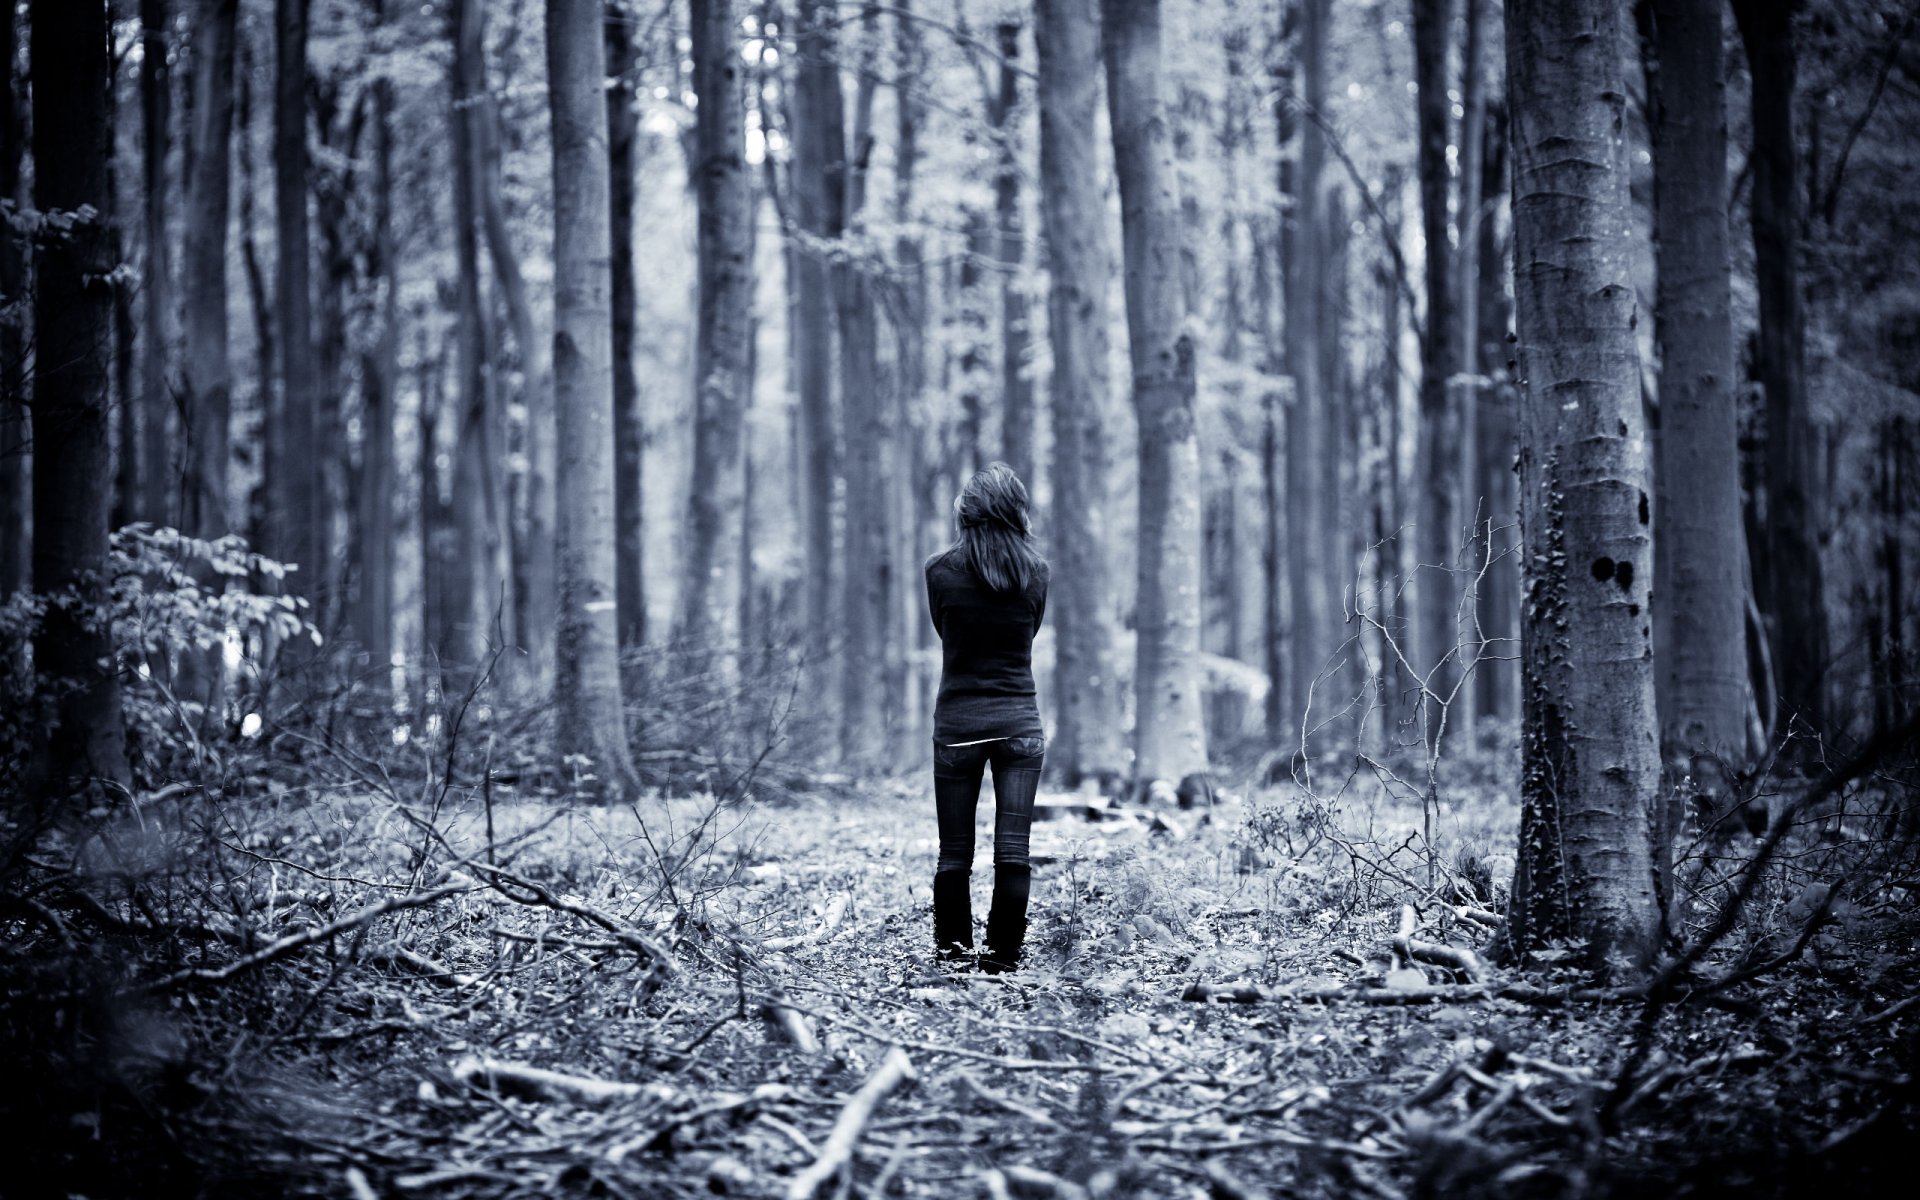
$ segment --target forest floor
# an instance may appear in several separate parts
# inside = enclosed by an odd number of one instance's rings
[[[931,803],[921,786],[895,782],[728,807],[684,799],[628,809],[569,807],[510,794],[418,805],[343,793],[280,796],[202,830],[232,874],[200,900],[233,915],[112,992],[113,1080],[20,1081],[9,1101],[38,1107],[14,1132],[46,1137],[36,1161],[60,1164],[59,1194],[111,1195],[114,1147],[139,1146],[148,1194],[307,1194],[364,1197],[662,1196],[1069,1197],[1792,1195],[1834,1184],[1868,1196],[1911,1181],[1896,1159],[1916,1134],[1913,902],[1898,891],[1879,912],[1849,910],[1770,974],[1688,1004],[1577,994],[1574,976],[1551,960],[1493,969],[1485,912],[1429,883],[1427,860],[1410,851],[1424,814],[1353,794],[1331,809],[1258,793],[1204,810],[1109,807],[1043,794],[1027,965],[1015,976],[943,975],[930,958]],[[1505,879],[1513,804],[1488,802],[1436,814],[1445,864]],[[75,856],[181,852],[153,810]],[[985,916],[991,792],[983,800],[975,914]]]

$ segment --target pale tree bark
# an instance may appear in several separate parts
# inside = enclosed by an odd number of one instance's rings
[[[1142,789],[1155,780],[1183,783],[1208,771],[1200,670],[1200,617],[1201,595],[1199,467],[1195,422],[1194,349],[1180,312],[1181,218],[1171,146],[1171,124],[1162,83],[1161,5],[1158,0],[1103,0],[1103,43],[1116,170],[1121,200],[1126,299],[1134,400],[1139,422],[1139,530],[1136,667],[1135,782]]]
[[[1803,717],[1819,729],[1824,716],[1829,641],[1822,560],[1816,524],[1822,437],[1809,412],[1806,392],[1805,319],[1798,267],[1802,188],[1793,129],[1796,64],[1792,33],[1799,0],[1734,0],[1732,7],[1747,54],[1752,100],[1752,227],[1759,298],[1758,372],[1765,392],[1765,537],[1755,562],[1784,713]]]
[[[181,526],[196,535],[216,538],[237,526],[229,503],[229,475],[232,374],[229,349],[227,260],[238,0],[199,0],[193,27],[193,121],[180,278],[182,293],[182,431],[189,477]]]
[[[10,228],[0,228],[0,297],[15,308],[16,319],[0,323],[0,598],[29,584],[31,547],[30,424],[25,356],[29,319],[24,298],[26,272],[23,240]],[[21,166],[24,149],[24,76],[17,68],[19,27],[16,8],[9,8],[0,21],[0,199],[25,202],[21,192]]]
[[[637,306],[633,245],[638,145],[637,77],[640,70],[640,50],[631,31],[635,16],[625,0],[608,0],[605,17],[605,42],[611,79],[606,95],[608,114],[608,150],[611,191],[615,470],[618,631],[621,648],[639,647],[646,637],[645,580],[645,545],[642,498],[644,432],[643,409],[635,362]]]
[[[1458,241],[1453,276],[1455,290],[1453,409],[1458,421],[1455,451],[1456,514],[1464,530],[1463,585],[1474,590],[1458,603],[1455,641],[1460,650],[1459,671],[1465,682],[1448,718],[1453,731],[1463,746],[1474,746],[1479,708],[1478,682],[1469,677],[1478,670],[1486,582],[1476,577],[1488,551],[1486,489],[1479,468],[1479,410],[1481,402],[1478,313],[1480,277],[1483,166],[1485,141],[1486,75],[1483,59],[1484,0],[1462,0],[1465,30],[1462,48],[1462,117],[1459,127]]]
[[[794,262],[796,305],[792,332],[798,400],[799,447],[797,480],[803,539],[803,614],[806,627],[825,643],[834,619],[833,492],[837,469],[833,421],[834,273],[820,242],[839,238],[844,228],[846,171],[843,107],[833,34],[838,20],[826,0],[802,0],[795,13],[796,62],[792,98],[790,186],[794,220],[802,237]]]
[[[1449,398],[1449,382],[1457,369],[1452,264],[1449,236],[1448,96],[1446,62],[1451,6],[1449,0],[1413,0],[1413,25],[1417,107],[1418,167],[1425,252],[1426,308],[1422,357],[1418,453],[1421,503],[1415,522],[1418,565],[1415,664],[1433,692],[1444,699],[1458,675],[1458,661],[1450,656],[1456,645],[1455,533],[1461,522],[1456,507],[1457,419]],[[1438,733],[1439,705],[1427,703],[1426,734],[1430,738]]]
[[[167,0],[141,0],[142,54],[140,69],[143,186],[142,207],[146,261],[141,280],[142,309],[140,343],[141,517],[162,524],[173,524],[177,482],[170,425],[174,403],[168,367],[169,326],[172,314],[172,275],[167,226],[169,199],[168,153],[171,134],[170,70],[167,61],[171,38]]]
[[[689,487],[689,531],[681,619],[682,636],[698,652],[714,652],[723,667],[737,651],[745,486],[744,425],[748,397],[752,326],[752,203],[744,149],[744,63],[736,45],[737,14],[732,0],[692,0],[691,25],[695,92],[698,99],[693,170],[698,214],[697,244],[699,295],[695,372],[694,459]]]
[[[454,166],[453,243],[456,272],[456,334],[458,350],[455,427],[457,432],[453,484],[453,505],[459,533],[458,561],[461,614],[452,645],[442,650],[457,667],[470,668],[482,663],[514,626],[503,479],[504,431],[490,366],[492,340],[488,308],[483,300],[479,258],[483,137],[480,115],[486,102],[484,0],[456,0],[449,12],[453,45],[451,73],[451,147]]]
[[[1036,6],[1041,203],[1049,277],[1053,502],[1050,526],[1055,565],[1050,603],[1056,635],[1055,734],[1048,756],[1050,766],[1069,787],[1091,778],[1110,788],[1124,776],[1123,681],[1115,668],[1117,629],[1110,547],[1112,506],[1108,355],[1113,254],[1102,167],[1093,135],[1099,121],[1101,68],[1098,0],[1039,0]]]
[[[553,346],[558,458],[556,480],[559,595],[555,704],[557,753],[589,757],[605,793],[625,798],[637,792],[638,780],[625,730],[616,627],[611,303],[611,229],[601,0],[547,0],[546,23],[554,182],[555,332]]]
[[[880,385],[875,304],[867,274],[870,242],[865,230],[866,171],[872,148],[872,113],[875,91],[878,8],[863,5],[861,62],[851,126],[842,227],[848,253],[836,261],[833,284],[840,356],[845,495],[844,568],[840,576],[845,639],[840,660],[842,757],[859,766],[881,765],[886,751],[890,715],[897,711],[897,698],[889,695],[885,664],[889,643],[896,636],[894,607],[889,604],[896,564],[892,561],[888,517],[894,471],[893,404]],[[821,132],[838,140],[837,123]]]
[[[1032,490],[1036,482],[1034,385],[1027,369],[1031,343],[1027,297],[1020,278],[1025,246],[1021,201],[1018,132],[1020,25],[1011,19],[996,26],[999,56],[997,92],[990,107],[990,121],[998,139],[995,177],[996,257],[1000,270],[1002,413],[1002,457]]]
[[[1719,0],[1652,0],[1654,62],[1648,71],[1654,166],[1654,232],[1657,260],[1655,331],[1660,353],[1657,495],[1654,530],[1660,600],[1655,616],[1655,645],[1663,745],[1669,758],[1706,754],[1733,764],[1744,757],[1748,687],[1745,635],[1745,578],[1731,306],[1726,119],[1722,19]],[[1662,809],[1661,848],[1675,834],[1679,814]]]
[[[32,573],[34,590],[51,599],[34,643],[34,665],[54,709],[40,781],[48,798],[103,781],[125,787],[130,781],[107,594],[108,492],[96,484],[110,473],[107,364],[112,302],[108,275],[114,264],[105,223],[99,218],[75,221],[66,237],[41,239],[35,262],[34,327],[36,331]],[[30,56],[37,69],[33,85],[34,204],[42,212],[72,214],[86,206],[107,215],[107,166],[111,145],[106,100],[109,83],[107,7],[89,0],[34,0],[30,7]]]
[[[1587,942],[1593,966],[1607,974],[1631,973],[1646,962],[1655,924],[1646,804],[1660,785],[1649,605],[1652,559],[1647,457],[1637,363],[1629,173],[1623,132],[1627,91],[1621,7],[1610,0],[1509,0],[1507,46],[1514,164],[1515,285],[1521,378],[1521,514],[1525,561],[1521,829],[1507,925],[1511,946],[1524,953],[1565,937]]]
[[[897,70],[895,94],[895,187],[892,216],[899,233],[894,252],[901,280],[892,326],[896,335],[900,409],[898,461],[904,468],[896,474],[896,561],[909,566],[922,558],[922,538],[934,506],[925,503],[935,471],[929,440],[931,422],[927,397],[930,291],[922,235],[916,226],[915,189],[920,137],[926,118],[925,86],[928,59],[923,31],[909,0],[896,0],[894,18]],[[930,731],[930,693],[934,681],[912,664],[932,659],[934,632],[921,614],[925,600],[921,582],[910,569],[895,572],[903,632],[897,669],[903,698],[903,719],[896,724],[899,740],[923,744]]]
[[[299,567],[289,589],[310,596],[315,623],[326,629],[329,599],[321,589],[326,575],[320,500],[320,459],[327,449],[319,444],[317,373],[311,322],[306,124],[308,0],[276,0],[276,71],[273,138],[277,245],[277,339],[280,351],[281,385],[268,421],[266,485],[269,490],[268,526],[276,556]]]
[[[393,113],[394,91],[391,80],[382,77],[373,84],[372,149],[373,190],[372,239],[365,256],[366,281],[377,298],[377,332],[361,354],[361,465],[356,493],[355,544],[357,587],[354,629],[373,669],[383,670],[392,659],[394,549],[399,531],[393,518],[395,407],[399,369],[398,261],[394,225]],[[372,0],[373,16],[384,28],[392,18],[387,0]]]

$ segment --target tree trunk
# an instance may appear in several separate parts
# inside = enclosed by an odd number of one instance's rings
[[[1478,302],[1481,283],[1479,262],[1485,129],[1486,83],[1482,44],[1484,0],[1463,0],[1465,31],[1462,56],[1462,117],[1459,128],[1458,242],[1453,280],[1456,292],[1454,334],[1455,395],[1451,403],[1458,420],[1455,450],[1456,515],[1465,530],[1464,586],[1472,591],[1459,605],[1455,643],[1459,648],[1460,694],[1449,713],[1449,722],[1463,747],[1474,747],[1479,709],[1476,674],[1481,653],[1485,596],[1489,580],[1480,574],[1488,552],[1486,494],[1479,470],[1479,411],[1482,394],[1479,354]]]
[[[55,719],[45,744],[43,787],[49,798],[102,781],[125,787],[129,782],[108,592],[108,492],[94,484],[109,473],[108,384],[103,348],[109,344],[113,261],[103,217],[75,221],[66,237],[41,240],[35,261],[34,326],[37,336],[33,488],[33,586],[50,601],[35,641],[34,664]],[[35,63],[33,141],[35,207],[44,213],[75,213],[85,205],[107,215],[107,167],[111,144],[106,101],[109,82],[107,8],[87,0],[34,0],[30,8],[30,60]]]
[[[889,696],[885,668],[888,644],[897,632],[889,599],[894,587],[888,516],[893,474],[893,405],[882,389],[878,365],[877,320],[868,270],[855,249],[867,245],[864,215],[867,169],[874,141],[871,130],[875,84],[877,7],[863,6],[864,46],[851,130],[852,155],[846,160],[845,214],[842,227],[851,251],[836,261],[834,284],[840,355],[846,515],[841,613],[847,638],[841,658],[841,749],[844,760],[861,767],[882,764],[887,744],[889,716],[897,710],[896,697]],[[841,136],[837,122],[822,132],[836,140]]]
[[[277,557],[300,567],[289,589],[309,596],[314,623],[325,629],[329,599],[322,590],[327,565],[322,561],[323,529],[318,505],[321,455],[309,281],[308,156],[306,142],[308,0],[276,0],[276,75],[274,117],[275,200],[277,241],[277,338],[280,350],[281,386],[275,411],[269,414],[266,478],[270,496],[269,528]]]
[[[922,503],[933,471],[928,444],[931,423],[928,398],[928,327],[931,296],[922,235],[916,224],[914,194],[920,135],[926,119],[925,83],[928,59],[922,27],[912,11],[911,0],[895,0],[895,30],[899,83],[895,90],[896,131],[894,221],[900,232],[894,247],[901,281],[894,320],[900,415],[898,461],[906,468],[897,473],[897,584],[903,633],[899,667],[903,719],[896,723],[899,742],[916,752],[931,734],[931,692],[936,681],[921,664],[932,658],[933,631],[923,615],[925,601],[921,578],[910,568],[922,559],[927,522]]]
[[[694,458],[690,482],[689,528],[681,626],[686,642],[698,652],[715,652],[719,663],[731,662],[738,649],[741,542],[744,532],[744,423],[748,397],[753,289],[751,189],[745,162],[743,64],[735,40],[737,17],[732,0],[693,0],[691,29],[696,111],[694,179],[698,211],[699,301],[695,375]]]
[[[997,167],[994,180],[997,243],[996,256],[1000,268],[1002,412],[1002,457],[1033,491],[1036,483],[1034,386],[1027,369],[1031,342],[1027,299],[1020,276],[1025,244],[1020,195],[1020,168],[1015,120],[1019,96],[1020,25],[1009,19],[996,27],[1000,59],[997,93],[990,108],[990,118],[997,137]]]
[[[1660,601],[1655,619],[1662,743],[1669,758],[1706,754],[1734,764],[1744,757],[1748,688],[1745,643],[1745,602],[1730,285],[1726,116],[1721,5],[1717,0],[1652,0],[1655,64],[1648,70],[1654,164],[1654,234],[1658,267],[1655,317],[1661,367],[1655,542]],[[1682,814],[1661,808],[1655,848],[1664,851]]]
[[[170,35],[167,0],[141,0],[142,54],[139,76],[142,114],[143,219],[146,260],[141,282],[142,316],[140,363],[141,485],[140,516],[160,524],[174,524],[177,491],[169,424],[174,404],[167,360],[169,322],[172,314],[171,269],[167,228],[169,192],[166,166],[170,139],[171,105],[168,58]]]
[[[373,85],[373,232],[365,263],[368,287],[377,298],[377,323],[373,341],[362,350],[361,470],[358,482],[355,549],[358,591],[354,629],[372,670],[384,673],[392,658],[393,580],[397,531],[393,517],[395,405],[399,367],[398,263],[394,227],[393,115],[394,99],[392,83],[384,78]],[[384,0],[374,0],[375,15],[384,29],[391,19]]]
[[[479,208],[486,244],[513,333],[526,415],[526,532],[524,546],[515,541],[512,568],[516,604],[511,631],[520,649],[521,673],[537,692],[551,687],[555,612],[553,479],[555,466],[552,387],[545,346],[537,333],[531,301],[509,230],[502,191],[498,105],[490,92],[483,92],[473,115],[478,136]],[[492,466],[494,494],[499,498],[502,539],[511,526],[504,464]],[[495,384],[495,402],[499,409],[490,425],[500,447],[506,447],[506,412]]]
[[[1109,302],[1113,255],[1101,165],[1092,133],[1098,125],[1101,65],[1098,0],[1039,0],[1036,9],[1042,218],[1048,254],[1053,444],[1052,544],[1056,561],[1051,602],[1056,638],[1056,729],[1048,761],[1068,787],[1093,778],[1109,788],[1122,779],[1125,760],[1122,681],[1114,666],[1117,653],[1113,569],[1109,544],[1113,504],[1109,438]]]
[[[0,321],[0,600],[30,583],[31,513],[30,475],[31,441],[25,351],[28,343],[27,320]],[[8,8],[0,22],[0,199],[21,203],[21,165],[24,148],[24,77],[18,70],[18,6]],[[10,226],[0,228],[0,294],[11,304],[23,296],[25,284],[23,241]]]
[[[1476,425],[1479,445],[1477,470],[1489,517],[1488,567],[1481,595],[1485,635],[1494,644],[1484,647],[1477,670],[1481,710],[1505,721],[1519,717],[1519,672],[1516,661],[1520,575],[1516,549],[1518,508],[1513,467],[1516,444],[1512,352],[1508,337],[1513,309],[1509,294],[1511,238],[1490,206],[1479,229],[1479,299],[1476,305],[1480,361],[1488,377],[1481,387]],[[1509,187],[1505,104],[1489,104],[1483,133],[1482,196],[1498,195]]]
[[[232,375],[229,354],[227,256],[238,0],[198,0],[193,43],[193,125],[181,267],[183,340],[182,359],[182,430],[190,481],[184,495],[183,528],[201,537],[215,538],[237,527],[229,502],[228,479]]]
[[[453,40],[451,103],[455,225],[452,236],[456,269],[458,369],[456,394],[457,436],[452,502],[459,531],[459,564],[465,575],[456,601],[465,607],[452,645],[442,651],[449,661],[463,668],[477,667],[514,627],[507,559],[505,493],[500,477],[505,463],[503,428],[493,387],[489,311],[482,298],[479,253],[483,135],[480,115],[486,104],[484,0],[456,0],[450,10]]]
[[[803,0],[796,12],[796,52],[791,129],[791,186],[795,222],[808,241],[800,246],[794,262],[798,304],[792,333],[799,400],[799,471],[805,625],[824,650],[833,621],[834,570],[832,513],[836,463],[832,395],[834,270],[815,240],[839,239],[844,227],[846,173],[843,110],[833,30],[837,19],[825,0]]]
[[[610,199],[601,0],[547,0],[546,24],[552,130],[554,196],[555,328],[553,348],[558,456],[556,480],[559,597],[555,712],[558,754],[590,758],[603,791],[619,798],[631,797],[639,786],[625,730],[617,641],[612,376]]]
[[[1823,440],[1808,411],[1805,377],[1805,321],[1798,272],[1802,196],[1793,130],[1796,63],[1791,31],[1799,3],[1782,0],[1734,0],[1733,10],[1748,57],[1753,119],[1751,215],[1759,299],[1758,367],[1765,394],[1765,539],[1756,562],[1768,619],[1774,672],[1786,714],[1800,715],[1819,730],[1826,712],[1825,687],[1829,642],[1816,499]]]
[[[646,636],[645,584],[645,545],[642,497],[644,430],[643,409],[635,365],[637,305],[633,247],[638,143],[637,76],[641,67],[639,49],[631,33],[632,13],[621,0],[608,0],[605,21],[605,37],[611,81],[606,93],[609,125],[608,154],[611,179],[612,289],[613,322],[617,592],[619,641],[622,649],[640,647]]]
[[[1419,459],[1422,500],[1416,523],[1418,557],[1416,663],[1434,697],[1445,699],[1458,675],[1458,662],[1450,656],[1457,645],[1454,539],[1461,518],[1456,511],[1456,416],[1449,402],[1449,382],[1456,371],[1454,302],[1449,237],[1448,92],[1445,54],[1450,37],[1450,0],[1413,0],[1413,22],[1417,100],[1418,164],[1425,246],[1426,305],[1420,395]],[[1435,699],[1424,702],[1425,733],[1430,740],[1438,735],[1441,711]]]
[[[1328,495],[1335,466],[1325,456],[1322,431],[1329,423],[1325,392],[1322,318],[1327,276],[1322,187],[1326,147],[1324,133],[1318,124],[1326,107],[1326,49],[1329,0],[1300,0],[1296,8],[1301,94],[1298,111],[1287,114],[1288,131],[1298,129],[1299,149],[1283,246],[1285,349],[1294,392],[1285,427],[1288,592],[1291,602],[1288,722],[1290,735],[1298,735],[1311,699],[1323,715],[1331,702],[1324,685],[1314,692],[1321,670],[1334,649],[1331,596],[1338,596],[1340,585],[1322,539],[1332,508]]]
[[[1139,425],[1139,521],[1135,751],[1135,781],[1140,790],[1155,780],[1183,783],[1208,771],[1201,688],[1199,464],[1195,425],[1194,348],[1180,310],[1181,216],[1172,156],[1170,121],[1162,85],[1161,5],[1158,0],[1103,0],[1103,43],[1117,178],[1121,200],[1126,300],[1134,399]]]
[[[1517,323],[1524,398],[1521,416],[1521,507],[1527,600],[1521,629],[1524,690],[1520,839],[1507,931],[1512,947],[1525,953],[1564,937],[1586,941],[1596,969],[1617,974],[1644,965],[1655,923],[1646,809],[1660,782],[1649,613],[1651,551],[1648,476],[1636,347],[1628,164],[1624,139],[1626,85],[1620,7],[1607,0],[1509,0],[1507,50],[1512,116]]]

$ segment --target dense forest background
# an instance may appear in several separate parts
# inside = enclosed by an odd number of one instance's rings
[[[32,0],[8,4],[0,43],[0,788],[7,1000],[0,1033],[34,1067],[10,1101],[50,1122],[46,1166],[77,1172],[79,1129],[126,1129],[87,1171],[163,1163],[167,1187],[622,1194],[621,1187],[870,1194],[1602,1194],[1757,1163],[1741,1185],[1879,1184],[1861,1163],[1911,1129],[1918,607],[1910,564],[1920,554],[1920,9],[1847,0]],[[1034,662],[1050,741],[1036,983],[956,999],[904,968],[925,958],[925,785],[941,646],[926,614],[922,562],[952,543],[954,495],[988,462],[1026,481],[1054,586]],[[860,1161],[875,1107],[906,1086],[952,1120],[1024,1129],[987,1157],[896,1141],[876,1179]],[[423,1068],[418,1105],[349,1136],[338,1113],[273,1111],[351,1076],[366,1097],[406,1106],[362,1075],[386,1048]],[[1379,1045],[1339,1065],[1287,1016],[1288,1076],[1268,1035],[1169,1013],[1220,1002],[1300,1015],[1351,1049],[1418,1008]],[[541,1103],[644,1114],[651,1141],[592,1119],[528,1148]],[[953,1056],[953,1096],[914,1081],[914,1058]],[[256,1178],[221,1157],[250,1138],[280,1147]],[[996,1092],[982,1066],[1074,1083]],[[1351,1085],[1373,1099],[1279,1099],[1286,1088]],[[907,1037],[874,1003],[933,1006]],[[797,1113],[845,1102],[818,1145]],[[585,1031],[645,1028],[621,1058]],[[676,1128],[699,1148],[698,1170],[668,1162]],[[762,1119],[760,1143],[734,1146],[729,1122]],[[1816,1033],[1801,1021],[1822,1005],[1850,1022]],[[449,1044],[444,1021],[500,1022]]]

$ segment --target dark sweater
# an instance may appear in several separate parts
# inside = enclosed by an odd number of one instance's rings
[[[934,717],[934,740],[944,745],[1006,737],[1042,736],[1043,732],[1031,664],[1032,642],[1044,616],[1049,574],[1044,562],[1023,594],[994,592],[975,576],[959,553],[951,550],[929,558],[925,566],[930,618],[943,643],[943,670]]]

